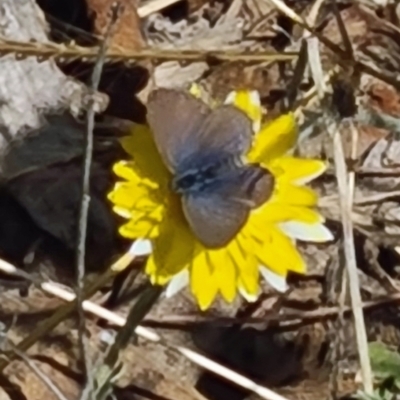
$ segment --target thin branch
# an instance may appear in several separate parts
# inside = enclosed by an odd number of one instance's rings
[[[87,386],[87,392],[90,399],[94,388],[93,384],[91,360],[89,358],[88,345],[86,334],[85,316],[82,305],[84,299],[83,292],[85,272],[85,266],[87,227],[90,199],[90,174],[93,152],[93,134],[95,119],[95,104],[93,98],[90,98],[90,102],[87,113],[87,131],[84,144],[85,148],[82,179],[82,193],[77,240],[76,269],[76,294],[77,298],[79,346],[82,360],[84,360],[85,372],[84,370]],[[119,3],[115,3],[111,8],[111,17],[109,25],[103,41],[99,49],[98,57],[95,64],[91,78],[90,87],[93,95],[96,92],[100,81],[106,51],[109,45],[112,29],[116,22],[120,8]]]
[[[239,61],[250,63],[272,61],[290,61],[298,57],[298,52],[283,52],[265,51],[256,53],[251,51],[205,50],[191,50],[187,49],[175,50],[171,50],[152,48],[144,49],[136,51],[125,51],[124,49],[114,46],[105,53],[105,63],[116,63],[123,62],[129,64],[133,64],[141,60],[169,61],[204,62],[211,60],[235,62],[233,61]],[[0,57],[9,54],[13,54],[19,59],[23,59],[27,57],[34,56],[40,61],[50,59],[54,59],[61,63],[74,61],[78,59],[83,62],[92,62],[97,59],[99,52],[99,46],[87,47],[82,47],[75,44],[63,44],[13,41],[6,38],[0,37]]]

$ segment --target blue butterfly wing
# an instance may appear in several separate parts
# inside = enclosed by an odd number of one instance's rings
[[[179,165],[183,157],[192,152],[190,143],[196,135],[200,128],[205,118],[210,114],[211,110],[206,104],[187,93],[181,91],[169,89],[159,89],[152,92],[149,96],[147,107],[147,120],[152,131],[157,148],[168,168],[174,173]]]
[[[154,136],[156,145],[168,168],[174,173],[183,173],[189,169],[199,168],[225,156],[240,156],[247,152],[251,145],[252,135],[252,124],[250,120],[243,112],[232,106],[225,105],[213,110],[200,100],[183,91],[168,89],[158,89],[150,94],[147,107],[147,119]]]
[[[247,221],[250,210],[264,203],[272,195],[274,184],[273,174],[258,165],[248,165],[231,171],[216,179],[202,191],[186,194],[182,199],[184,214],[193,232],[202,244],[210,248],[221,248],[231,241]]]

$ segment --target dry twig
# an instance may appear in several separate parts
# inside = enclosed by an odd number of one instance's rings
[[[82,307],[82,303],[84,299],[83,291],[85,272],[85,254],[87,227],[90,198],[90,174],[93,152],[93,136],[94,122],[96,107],[91,97],[87,115],[87,133],[85,137],[85,148],[82,181],[82,194],[79,218],[76,261],[77,287],[76,286],[77,305],[79,320],[79,341],[81,356],[84,361],[85,371],[85,375],[87,382],[87,386],[84,391],[90,399],[94,389],[93,382],[91,362],[88,355],[88,345],[85,332],[85,316]],[[105,55],[111,35],[112,29],[118,17],[119,7],[117,2],[111,11],[112,13],[108,29],[102,44],[100,47],[98,57],[94,67],[90,86],[93,94],[97,89],[100,81]]]
[[[125,51],[124,49],[112,48],[107,51],[105,55],[105,63],[122,62],[131,64],[141,60],[170,61],[180,61],[193,62],[213,60],[234,62],[239,61],[250,63],[272,61],[290,61],[297,57],[298,52],[284,52],[262,51],[256,53],[251,51],[233,51],[223,50],[219,51],[213,50],[167,50],[154,48],[150,48],[136,51]],[[78,59],[82,62],[91,62],[97,59],[99,52],[99,46],[89,47],[85,47],[79,46],[73,43],[60,45],[53,43],[23,42],[0,38],[0,57],[9,54],[15,54],[18,59],[22,59],[32,56],[36,57],[39,61],[50,59],[54,59],[60,62],[71,62]]]

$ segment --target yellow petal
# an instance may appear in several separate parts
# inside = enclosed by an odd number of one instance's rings
[[[293,114],[288,114],[282,116],[263,126],[255,138],[255,142],[248,156],[250,161],[253,162],[262,163],[267,165],[275,159],[284,155],[295,146],[297,140],[298,132],[296,122]]]
[[[217,281],[213,277],[213,270],[211,265],[209,265],[206,253],[207,252],[201,251],[192,261],[190,269],[190,280],[191,290],[198,303],[201,310],[205,310],[210,307],[216,296],[218,291]]]
[[[261,124],[262,112],[260,100],[259,95],[257,91],[243,90],[237,90],[239,91],[234,91],[228,94],[225,103],[228,104],[232,104],[245,113],[253,122],[253,131],[258,132],[260,128]]]
[[[155,200],[151,193],[151,189],[147,185],[143,184],[137,184],[129,182],[117,182],[114,187],[114,188],[108,195],[108,199],[114,204],[119,207],[124,208],[130,210],[150,210],[156,208],[160,203]]]
[[[208,260],[209,265],[213,266],[213,278],[217,283],[219,291],[225,300],[230,303],[234,300],[235,296],[236,296],[237,272],[235,265],[232,261],[226,248],[215,250],[211,250],[207,251]]]
[[[180,203],[178,198],[176,204],[170,203],[163,221],[159,226],[159,236],[153,240],[153,261],[156,268],[153,273],[153,278],[155,283],[162,285],[168,281],[176,274],[189,265],[193,257],[195,257],[195,239],[187,224],[183,216],[182,210],[179,208]]]
[[[162,210],[157,209],[153,213],[135,215],[135,217],[130,220],[119,228],[119,232],[122,236],[130,239],[145,238],[154,238],[158,237],[160,232],[159,225],[160,214],[162,214]]]
[[[279,203],[283,205],[299,205],[303,206],[312,207],[316,206],[318,201],[318,197],[316,193],[311,189],[307,187],[300,187],[279,181],[275,183],[276,185],[275,191],[271,200],[271,203]]]
[[[271,223],[279,223],[287,221],[297,221],[311,224],[324,222],[324,218],[316,211],[310,208],[294,205],[289,205],[283,204],[276,202],[278,203],[267,203],[262,207],[252,213],[249,222],[253,233],[253,229],[257,229],[261,231],[265,231],[264,226],[268,225]]]
[[[109,193],[108,198],[114,205],[113,210],[118,214],[125,218],[130,218],[129,222],[121,226],[119,231],[122,236],[132,239],[139,238],[154,237],[158,235],[158,231],[157,226],[163,218],[164,210],[163,205],[153,199],[151,193],[146,185],[139,184],[137,185],[131,182],[117,182],[113,191]]]
[[[268,240],[264,240],[257,255],[260,263],[271,270],[278,275],[282,276],[286,276],[287,272],[291,271],[299,273],[304,273],[306,270],[306,266],[300,254],[291,239],[290,239],[274,226],[268,226]]]
[[[131,134],[121,139],[122,146],[127,153],[131,155],[134,161],[135,167],[138,172],[142,177],[146,177],[156,182],[161,185],[167,185],[170,178],[169,172],[164,164],[155,144],[152,134],[148,126],[142,125],[135,125],[130,132]]]
[[[248,241],[243,234],[239,234],[237,238],[229,244],[229,254],[232,260],[235,264],[238,272],[237,285],[243,289],[249,296],[257,296],[259,292],[259,272],[257,259],[256,259],[251,251],[251,249],[248,245]]]
[[[157,275],[158,267],[155,262],[155,260],[153,254],[152,255],[151,253],[146,262],[145,268],[145,272],[149,277],[152,284],[157,284]],[[154,244],[152,244],[152,247],[154,247]]]
[[[324,173],[328,164],[320,160],[294,158],[296,157],[281,157],[273,161],[269,166],[271,171],[275,176],[279,176],[279,179],[293,184],[300,185],[307,183]]]
[[[119,161],[113,165],[113,171],[116,175],[125,180],[130,181],[133,183],[137,183],[140,182],[141,178],[135,170],[134,165],[134,163],[129,161]]]

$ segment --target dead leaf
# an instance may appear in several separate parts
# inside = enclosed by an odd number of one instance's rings
[[[121,48],[127,51],[134,51],[143,47],[145,43],[141,30],[141,23],[137,11],[138,0],[120,0],[119,3],[121,11],[113,29],[110,45],[110,48]],[[104,36],[111,22],[111,12],[112,8],[115,3],[115,0],[86,0],[89,10],[94,14],[94,33],[101,36]]]
[[[54,112],[69,110],[76,115],[81,111],[89,90],[85,86],[62,74],[53,61],[49,60],[39,62],[35,55],[24,59],[17,59],[15,55],[11,54],[0,58],[1,81],[0,90],[0,129],[2,133],[0,137],[0,155],[3,154],[10,142],[27,134],[26,130],[39,127],[42,123],[42,117],[43,111]],[[2,5],[2,12],[0,16],[0,35],[9,39],[25,41],[35,40],[39,42],[49,42],[46,35],[47,27],[42,13],[33,0],[3,0]]]

